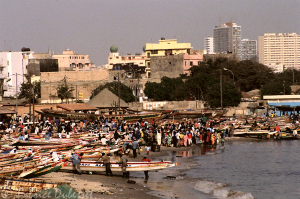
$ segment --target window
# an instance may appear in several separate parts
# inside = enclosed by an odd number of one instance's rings
[[[151,54],[158,54],[158,50],[151,50]]]
[[[147,58],[150,58],[150,53],[147,53]]]
[[[185,67],[186,65],[186,60],[185,62]]]
[[[169,62],[169,65],[171,65],[171,62]]]
[[[172,49],[167,49],[169,50],[165,50],[165,55],[172,55]]]
[[[193,66],[193,62],[191,60],[190,62],[190,66]]]
[[[149,69],[150,67],[150,62],[147,62],[147,65]]]

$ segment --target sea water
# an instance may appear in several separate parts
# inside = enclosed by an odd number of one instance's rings
[[[132,173],[139,183],[149,187],[152,191],[148,193],[162,198],[191,198],[210,199],[214,198],[221,199],[250,199],[254,198],[259,199],[281,199],[285,198],[292,199],[300,199],[300,157],[299,153],[300,149],[300,141],[295,140],[285,141],[268,141],[262,140],[258,141],[242,140],[234,140],[225,143],[225,147],[219,146],[215,149],[193,147],[193,148],[186,147],[186,151],[173,152],[169,152],[169,156],[164,157],[164,160],[171,160],[180,164],[175,167],[169,168],[155,172],[149,172],[150,177],[147,182],[143,180],[143,173]],[[167,178],[167,176],[172,176],[177,178]]]

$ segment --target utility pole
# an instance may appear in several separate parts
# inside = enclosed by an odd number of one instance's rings
[[[35,87],[35,83],[32,84],[33,90],[32,88],[33,92],[33,97],[32,95],[33,99],[33,118],[32,116],[33,120],[33,124],[35,120],[35,114],[34,116],[35,108],[35,89],[34,91]]]
[[[220,88],[221,102],[221,110],[223,110],[223,100],[222,87],[222,70],[223,70],[221,67],[220,72]]]
[[[16,78],[16,116],[17,118],[18,110],[17,111],[18,108],[18,95],[17,97],[18,89],[18,73],[15,74]]]
[[[120,75],[118,71],[118,100],[119,112],[120,110]]]

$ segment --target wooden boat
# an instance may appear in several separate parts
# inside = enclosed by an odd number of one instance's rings
[[[19,178],[35,178],[49,173],[54,172],[62,168],[67,163],[63,160],[58,162],[52,163],[49,163],[46,165],[39,166],[33,169],[27,170],[22,172],[19,176]]]
[[[2,194],[5,194],[10,197],[6,197],[9,198],[14,195],[18,196],[23,195],[30,196],[30,194],[33,194],[43,190],[51,189],[59,186],[63,184],[69,184],[71,183],[61,182],[48,182],[36,180],[12,179],[14,178],[2,178],[4,177],[0,178],[0,196],[5,196]]]
[[[150,112],[144,113],[140,112],[139,114],[132,114],[112,115],[104,115],[98,114],[80,113],[70,112],[54,110],[46,109],[41,109],[41,111],[35,111],[38,113],[46,116],[59,118],[63,119],[74,120],[81,120],[85,119],[90,120],[95,120],[100,118],[101,117],[105,116],[105,118],[111,119],[124,120],[129,121],[133,120],[146,119],[150,119],[162,117],[160,112]]]
[[[126,170],[129,171],[142,171],[157,170],[175,166],[178,164],[167,161],[153,161],[151,162],[129,162],[128,161]],[[81,161],[80,167],[82,171],[87,171],[85,172],[94,171],[98,172],[102,171],[105,171],[105,167],[103,163],[102,162],[90,161]],[[111,170],[114,172],[121,172],[122,170],[121,165],[117,162],[111,162]],[[72,162],[69,161],[67,165],[62,168],[61,170],[73,170]]]

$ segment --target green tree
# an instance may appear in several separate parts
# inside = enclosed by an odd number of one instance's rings
[[[281,81],[277,79],[276,79],[272,81],[263,86],[261,90],[261,98],[264,95],[281,95],[285,94],[286,95],[290,95],[291,93],[291,83],[289,82],[284,82],[282,79]]]
[[[26,82],[21,84],[20,92],[17,97],[19,99],[23,98],[27,99],[32,102],[33,98],[36,103],[37,99],[41,97],[41,86],[40,82],[33,82],[35,83]]]
[[[67,103],[68,99],[69,99],[73,97],[72,91],[73,92],[74,89],[69,88],[69,86],[65,83],[66,84],[61,84],[61,85],[57,87],[57,94],[60,99],[61,99],[62,103],[65,98]]]
[[[118,96],[118,82],[107,82],[109,83],[102,84],[97,87],[97,88],[92,91],[90,98],[91,99],[97,95],[100,92],[104,89],[107,88],[113,93]],[[134,97],[133,92],[131,88],[120,82],[120,98],[126,102],[133,102],[135,99],[135,95]]]

